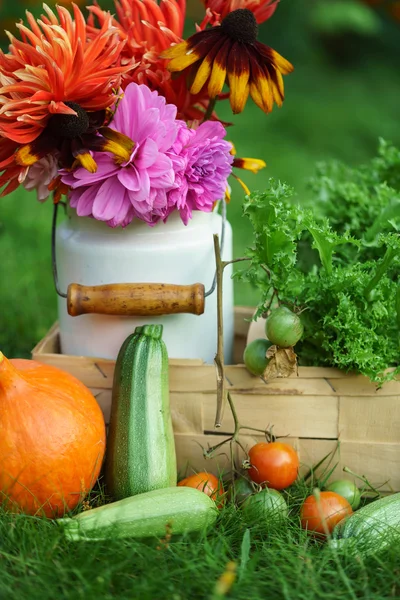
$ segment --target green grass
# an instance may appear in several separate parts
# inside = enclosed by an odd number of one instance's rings
[[[171,542],[168,548],[157,549],[158,541],[116,540],[108,539],[103,542],[67,542],[54,522],[31,517],[3,514],[0,519],[0,598],[53,600],[57,598],[65,600],[127,599],[154,600],[186,600],[190,598],[209,600],[220,600],[223,596],[215,593],[217,582],[232,560],[236,565],[236,580],[226,597],[238,600],[258,600],[264,598],[292,600],[315,600],[400,598],[400,555],[397,544],[390,545],[381,553],[365,558],[355,558],[343,551],[333,551],[324,543],[317,542],[299,527],[298,509],[300,496],[307,493],[307,488],[299,486],[297,496],[292,496],[292,511],[290,520],[285,526],[270,522],[249,523],[244,520],[241,511],[228,503],[220,513],[216,528],[199,536],[182,538]]]

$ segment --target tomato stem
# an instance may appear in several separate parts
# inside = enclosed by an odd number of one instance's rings
[[[222,267],[225,268],[226,266],[240,262],[246,261],[250,261],[251,259],[247,257],[241,257],[228,261],[223,261],[222,263]]]
[[[359,479],[372,491],[379,497],[381,495],[377,488],[372,485],[364,475],[360,475],[354,472],[349,468],[345,466],[344,468],[343,466],[343,471]],[[384,485],[389,482],[385,482],[385,483],[381,485]]]

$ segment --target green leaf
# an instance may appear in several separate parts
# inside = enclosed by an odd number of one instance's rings
[[[246,529],[244,533],[241,545],[241,558],[239,567],[238,571],[239,575],[239,582],[243,578],[244,572],[245,574],[247,564],[250,558],[251,536],[250,529]]]
[[[339,235],[331,229],[328,219],[323,219],[320,223],[316,222],[310,211],[309,211],[304,214],[303,221],[304,225],[310,233],[313,239],[313,247],[317,249],[323,266],[326,270],[328,274],[332,274],[332,258],[335,251],[338,247],[344,244],[350,243],[360,247],[361,242],[350,236],[347,231],[344,235]]]

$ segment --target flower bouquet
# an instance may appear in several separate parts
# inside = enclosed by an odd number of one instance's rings
[[[26,22],[17,24],[19,36],[9,34],[10,44],[7,53],[0,52],[0,185],[2,197],[22,186],[37,193],[38,201],[45,201],[52,192],[55,206],[62,202],[76,217],[94,220],[121,231],[137,221],[151,227],[167,222],[175,213],[186,226],[197,213],[211,213],[220,202],[230,198],[229,176],[238,178],[247,194],[248,189],[233,172],[233,168],[244,168],[256,172],[266,164],[261,159],[236,157],[234,148],[227,138],[227,125],[217,115],[219,102],[229,102],[233,113],[243,112],[249,96],[267,114],[284,100],[283,75],[292,72],[293,66],[273,49],[257,41],[258,25],[274,15],[279,0],[204,0],[205,16],[193,35],[183,40],[186,0],[115,0],[115,14],[106,11],[97,3],[87,7],[87,19],[76,4],[71,4],[71,12],[63,5],[53,10],[44,4],[44,14],[36,20],[27,10]]]

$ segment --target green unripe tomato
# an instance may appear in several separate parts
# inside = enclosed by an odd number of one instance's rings
[[[230,487],[228,491],[228,498],[238,506],[239,506],[250,496],[254,493],[254,489],[250,482],[244,477],[238,477]]]
[[[285,500],[281,493],[273,489],[265,488],[257,493],[252,495],[243,503],[242,507],[243,515],[246,521],[250,523],[271,522],[277,522],[282,521],[288,517],[288,508]]]
[[[338,480],[333,482],[326,487],[325,490],[334,492],[345,498],[349,503],[354,511],[359,507],[361,500],[361,494],[355,483],[349,480],[343,480]]]
[[[271,359],[266,358],[266,351],[272,346],[271,342],[263,338],[253,340],[253,341],[246,346],[243,357],[244,363],[249,372],[257,376],[261,376],[264,372],[266,367]]]
[[[271,343],[283,348],[292,347],[299,341],[303,334],[304,328],[299,316],[292,312],[291,310],[284,306],[281,306],[272,311],[270,315],[267,319],[265,328],[268,339]]]

